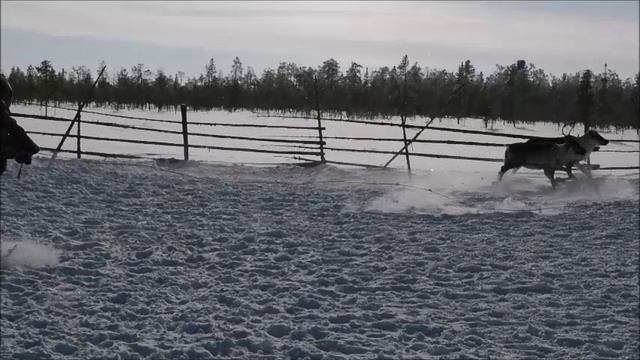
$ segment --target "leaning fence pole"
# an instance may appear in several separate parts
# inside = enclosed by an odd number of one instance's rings
[[[409,175],[411,175],[411,170],[409,150],[408,148],[409,144],[407,141],[406,130],[406,106],[407,100],[406,75],[403,85],[403,99],[401,120],[402,124],[403,137],[407,167]]]
[[[187,108],[185,104],[181,104],[180,107],[181,111],[182,125],[183,140],[184,156],[184,160],[187,161],[189,160],[189,150],[188,139],[187,118]]]
[[[319,136],[320,152],[321,162],[326,163],[325,155],[324,150],[324,143],[322,130],[323,128],[321,124],[321,114],[320,109],[319,96],[317,76],[314,76],[314,88],[316,104],[317,117]]]
[[[77,159],[81,159],[81,115],[78,115],[77,126]]]
[[[423,131],[427,129],[432,122],[433,122],[434,118],[432,118],[425,126],[418,131],[410,141],[406,142],[404,146],[397,153],[393,155],[393,157],[389,160],[381,167],[386,168],[387,168],[389,164],[399,156],[405,149],[407,147],[413,143],[421,134]]]
[[[415,134],[411,141],[407,142],[406,140],[405,125],[406,119],[402,120],[403,133],[405,142],[404,147],[397,152],[383,167],[385,168],[402,152],[412,143],[413,143],[424,130],[430,126],[433,121],[434,121],[435,117],[432,117],[430,121],[422,128],[421,128],[419,132]],[[464,82],[463,85],[455,88],[448,98],[446,104],[447,105],[450,103],[456,93],[464,86]],[[403,98],[403,110],[406,106],[406,81],[405,84]],[[408,165],[408,151],[406,151],[407,161]],[[410,166],[409,169],[410,172]]]
[[[48,166],[52,164],[53,160],[55,160],[63,145],[66,139],[69,135],[76,121],[79,121],[81,112],[85,105],[90,102],[93,92],[98,82],[102,76],[107,66],[104,66],[101,70],[98,76],[94,82],[85,101],[79,104],[78,109],[74,118],[71,123],[67,129],[60,142],[53,153],[53,155],[49,161]]]

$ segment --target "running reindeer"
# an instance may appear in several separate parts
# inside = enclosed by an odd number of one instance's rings
[[[7,164],[7,159],[12,159],[21,164],[30,164],[32,156],[39,152],[40,148],[35,143],[26,133],[24,129],[18,125],[16,121],[11,115],[9,108],[11,104],[13,96],[13,91],[7,79],[0,73],[0,176],[5,172]]]
[[[569,136],[554,138],[537,138],[531,139],[523,143],[515,143],[508,146],[505,155],[505,161],[499,172],[499,181],[501,181],[505,172],[511,169],[517,169],[524,166],[533,169],[542,169],[551,182],[553,188],[556,188],[556,180],[554,174],[556,170],[564,170],[570,179],[575,178],[572,172],[572,168],[574,165],[587,176],[591,177],[590,169],[588,165],[580,164],[580,161],[587,159],[592,151],[597,151],[600,145],[607,145],[609,141],[601,136],[596,130],[590,130],[581,137]]]
[[[552,186],[555,190],[556,185],[556,181],[554,177],[554,173],[557,169],[561,169],[568,162],[578,157],[586,155],[586,151],[577,141],[569,140],[561,144],[558,144],[552,141],[541,141],[516,143],[509,145],[506,150],[504,164],[501,168],[499,173],[498,180],[501,181],[504,175],[508,170],[523,167],[534,169],[542,169],[547,178],[551,181]]]

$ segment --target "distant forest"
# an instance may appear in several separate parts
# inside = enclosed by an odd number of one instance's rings
[[[640,73],[633,79],[622,79],[605,65],[601,73],[586,70],[556,77],[521,59],[507,66],[498,65],[492,74],[477,73],[470,60],[462,62],[456,72],[421,67],[418,63],[411,64],[406,54],[396,66],[369,69],[353,62],[345,69],[334,59],[325,60],[317,69],[283,62],[257,76],[251,67],[245,68],[239,58],[235,58],[228,75],[219,70],[213,58],[203,66],[204,73],[196,77],[186,77],[184,73],[168,74],[160,70],[154,72],[141,64],[102,76],[91,98],[96,105],[118,108],[173,108],[181,103],[197,110],[220,108],[232,111],[237,109],[270,110],[311,113],[318,107],[324,112],[369,118],[393,115],[460,118],[469,117],[484,119],[486,123],[498,120],[517,122],[551,121],[560,124],[578,122],[594,127],[638,128],[640,120]],[[50,61],[44,60],[37,66],[28,66],[26,71],[13,66],[8,77],[15,91],[17,101],[37,102],[44,104],[85,101],[97,74],[85,66],[56,70]]]

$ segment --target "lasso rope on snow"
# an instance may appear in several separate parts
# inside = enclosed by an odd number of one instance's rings
[[[19,244],[15,244],[12,248],[8,250],[7,254],[2,255],[1,259],[4,260],[8,259],[16,249],[18,245]]]
[[[541,212],[544,210],[559,210],[564,208],[564,206],[540,206],[529,209],[512,209],[496,207],[492,209],[488,209],[464,204],[459,200],[453,197],[433,190],[434,189],[414,185],[396,182],[395,183],[383,182],[349,181],[345,180],[323,180],[325,181],[302,182],[297,182],[294,184],[299,185],[325,183],[346,183],[363,185],[386,186],[395,186],[415,189],[431,193],[459,204],[466,207],[480,211],[485,211],[490,210],[504,212]],[[115,163],[119,165],[138,167],[147,167],[158,171],[171,173],[180,176],[184,176],[200,180],[210,178],[206,176],[197,176],[164,168],[157,165],[153,165],[137,163]],[[631,174],[634,175],[640,175],[640,174]]]
[[[347,183],[365,185],[397,186],[401,187],[410,188],[432,193],[436,195],[473,209],[481,211],[491,210],[507,212],[515,212],[536,211],[540,212],[543,210],[556,210],[564,208],[560,206],[550,207],[537,207],[533,209],[511,209],[503,208],[485,209],[462,204],[461,201],[453,197],[443,194],[432,189],[409,184],[399,183],[372,182],[356,181],[334,180],[327,180],[323,181],[314,181],[313,184],[324,183]],[[190,177],[196,179],[206,179],[206,176],[196,176],[189,174],[175,171],[152,165],[135,163],[128,164],[124,163],[119,163],[119,165],[145,167],[164,172],[168,172],[177,175]],[[297,182],[296,185],[302,185],[309,184],[308,182]]]
[[[508,212],[531,212],[536,211],[540,212],[544,210],[558,210],[564,208],[564,206],[549,206],[545,207],[539,206],[535,208],[531,209],[514,209],[500,208],[486,209],[478,207],[471,206],[464,204],[459,200],[453,197],[435,191],[430,188],[426,188],[409,184],[397,183],[366,182],[354,181],[332,180],[325,181],[318,181],[314,183],[349,183],[367,185],[397,186],[416,189],[432,193],[439,196],[450,200],[464,206],[477,210],[483,211],[490,210]],[[298,184],[304,184],[303,182]]]

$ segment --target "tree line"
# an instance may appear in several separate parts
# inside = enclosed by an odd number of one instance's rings
[[[622,79],[610,68],[598,73],[588,69],[556,77],[521,59],[507,66],[498,65],[492,74],[478,73],[469,59],[459,64],[457,72],[422,67],[416,62],[411,64],[406,54],[397,65],[370,70],[355,62],[343,69],[335,59],[326,60],[316,68],[301,66],[291,62],[282,62],[275,68],[267,68],[259,77],[236,56],[229,72],[225,76],[212,57],[203,68],[204,72],[198,76],[186,77],[184,73],[168,74],[161,70],[152,71],[141,64],[100,77],[91,99],[99,106],[159,109],[185,104],[197,110],[220,108],[232,111],[237,109],[270,110],[310,113],[320,107],[323,112],[370,118],[393,115],[460,118],[471,117],[484,119],[486,124],[493,121],[525,122],[548,121],[561,124],[579,122],[595,127],[638,128],[640,119],[640,72],[633,78]],[[36,66],[27,66],[26,71],[12,66],[8,79],[14,88],[17,100],[43,103],[84,102],[95,79],[92,70],[85,66],[56,70],[50,61],[45,60]],[[98,72],[104,65],[103,61],[98,67]]]

